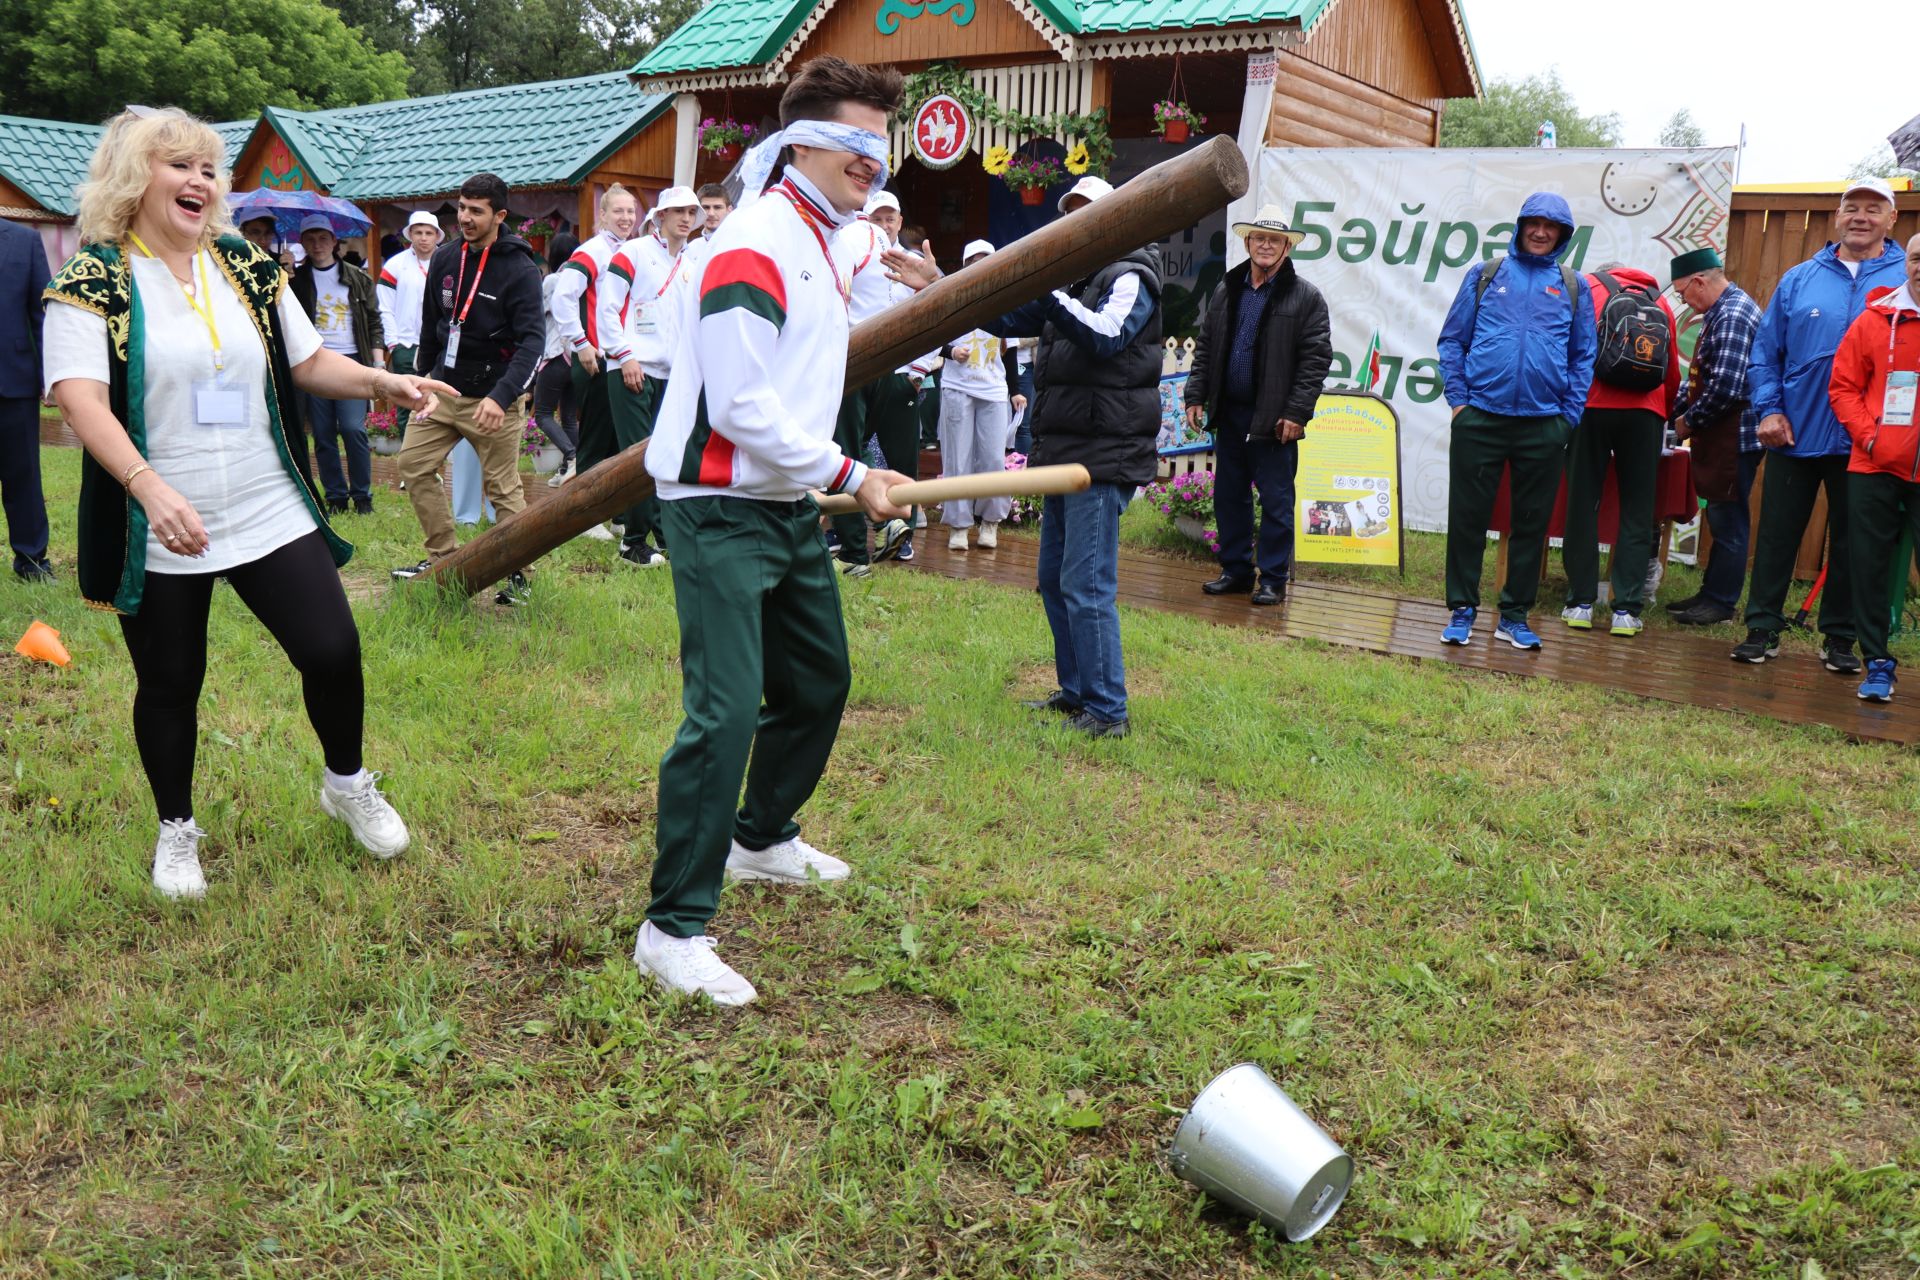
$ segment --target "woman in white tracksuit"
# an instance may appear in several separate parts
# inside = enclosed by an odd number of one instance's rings
[[[948,476],[1002,470],[1011,440],[1011,400],[1018,392],[1018,369],[1013,349],[1002,338],[974,329],[943,348],[938,431],[943,473]],[[968,546],[968,529],[979,524],[977,545],[985,550],[996,547],[998,526],[1011,511],[1012,501],[1005,497],[979,500],[953,500],[943,505],[943,519],[949,527],[949,550],[965,550]],[[981,239],[967,244],[963,257],[967,266],[994,252],[994,245]]]

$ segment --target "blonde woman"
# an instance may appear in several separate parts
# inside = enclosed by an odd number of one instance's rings
[[[361,761],[363,686],[357,630],[337,573],[353,549],[328,529],[319,498],[296,461],[295,389],[330,398],[390,398],[424,412],[445,385],[371,369],[324,347],[275,260],[231,231],[220,136],[182,111],[140,109],[111,120],[79,192],[81,249],[47,286],[45,380],[86,449],[79,512],[79,580],[88,603],[117,612],[136,678],[133,708],[135,737],[160,818],[152,872],[155,888],[168,897],[197,898],[205,893],[191,798],[197,702],[205,670],[208,613],[215,578],[222,576],[285,650],[303,679],[307,711],[324,749],[319,804],[376,857],[392,858],[408,847],[408,830]]]

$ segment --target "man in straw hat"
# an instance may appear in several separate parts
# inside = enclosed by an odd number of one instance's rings
[[[1262,205],[1253,221],[1233,223],[1232,231],[1245,240],[1249,260],[1229,271],[1207,305],[1184,394],[1188,422],[1198,430],[1205,421],[1213,427],[1216,459],[1215,496],[1221,575],[1201,588],[1210,595],[1249,592],[1254,605],[1274,605],[1284,599],[1294,540],[1294,487],[1299,445],[1332,363],[1329,309],[1319,290],[1298,276],[1288,254],[1305,236],[1285,223],[1280,205]],[[1251,495],[1258,489],[1261,513],[1256,556]]]
[[[1697,492],[1706,502],[1705,516],[1713,541],[1698,593],[1666,605],[1675,621],[1683,625],[1710,625],[1732,620],[1745,582],[1750,525],[1749,493],[1763,453],[1757,434],[1758,416],[1750,402],[1748,362],[1761,319],[1761,310],[1745,292],[1727,278],[1719,253],[1707,246],[1673,257],[1670,267],[1674,295],[1701,317],[1701,328],[1675,411],[1676,436],[1691,442],[1692,472]]]

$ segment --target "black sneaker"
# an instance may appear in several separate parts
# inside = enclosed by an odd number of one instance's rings
[[[1714,625],[1730,621],[1734,618],[1734,611],[1711,600],[1701,600],[1690,608],[1673,613],[1673,622],[1683,626],[1697,626]]]
[[[1825,669],[1831,672],[1847,675],[1857,674],[1862,671],[1862,662],[1854,652],[1852,642],[1843,640],[1829,640],[1823,651],[1822,658]]]
[[[344,501],[338,501],[328,500],[326,504],[328,516],[335,516],[347,514],[348,504]]]
[[[667,565],[667,559],[665,555],[643,543],[639,543],[623,549],[619,554],[618,559],[624,565],[640,568],[651,568]]]
[[[1705,603],[1711,603],[1706,600],[1703,592],[1697,592],[1685,598],[1668,602],[1663,606],[1669,613],[1676,614],[1686,613]]]
[[[23,560],[15,563],[14,570],[17,577],[23,582],[34,584],[53,583],[56,579],[55,574],[50,562],[43,558],[35,561]]]
[[[523,572],[515,572],[506,579],[501,590],[496,593],[493,601],[498,605],[509,607],[519,607],[531,602],[530,584]]]
[[[432,568],[432,560],[424,559],[414,565],[398,567],[392,570],[390,576],[395,580],[408,580],[425,573]]]
[[[1065,728],[1096,738],[1125,738],[1129,732],[1129,721],[1124,717],[1116,721],[1105,721],[1094,716],[1089,712],[1082,710],[1065,721]]]
[[[1021,705],[1030,711],[1053,712],[1071,716],[1082,713],[1082,707],[1068,699],[1063,691],[1056,689],[1044,698],[1035,700],[1024,700]]]
[[[358,499],[354,503],[354,514],[365,516],[375,514],[372,499]]]
[[[1758,665],[1778,656],[1779,650],[1779,632],[1760,629],[1749,629],[1745,640],[1730,653],[1731,660]]]

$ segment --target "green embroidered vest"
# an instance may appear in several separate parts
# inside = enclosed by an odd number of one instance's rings
[[[293,382],[276,305],[287,280],[277,261],[237,235],[217,239],[210,254],[243,303],[268,354],[269,380],[265,393],[269,429],[277,455],[323,535],[336,566],[346,565],[354,549],[332,532],[307,469],[305,434],[298,434]],[[144,409],[145,331],[143,306],[124,247],[96,244],[85,246],[59,270],[45,290],[46,299],[72,305],[104,318],[108,327],[110,408],[143,458],[148,454]],[[148,525],[146,513],[114,476],[87,454],[83,461],[78,523],[79,585],[87,604],[131,616],[138,612],[144,590]],[[301,460],[296,461],[285,424],[295,422]]]

